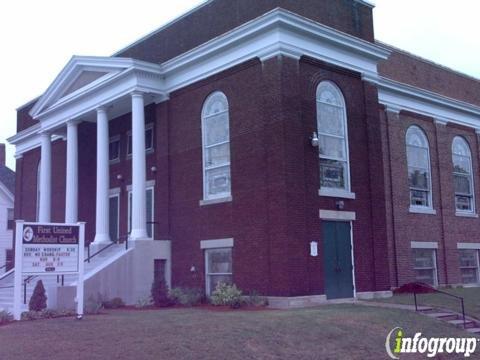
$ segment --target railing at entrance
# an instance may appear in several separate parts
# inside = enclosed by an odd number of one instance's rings
[[[447,296],[451,298],[458,299],[456,300],[460,301],[464,328],[466,329],[467,325],[466,324],[465,307],[464,302],[464,298],[453,294],[436,289],[430,289],[431,293],[439,294],[442,295]],[[417,289],[414,289],[413,292],[414,297],[415,309],[418,313],[419,310],[418,305],[418,297],[421,293],[422,294],[426,292],[417,291]]]
[[[87,246],[87,257],[84,261],[90,264],[90,260],[102,253],[114,245],[125,243],[125,250],[128,250],[129,246],[128,242],[129,240],[129,233],[128,235],[122,236],[117,239],[117,240],[113,241],[104,247],[92,254],[91,255],[91,251],[90,247],[91,243]]]

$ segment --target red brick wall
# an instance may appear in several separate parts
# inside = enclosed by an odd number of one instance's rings
[[[389,236],[391,265],[391,273],[395,272],[395,265],[398,270],[398,285],[414,281],[413,260],[411,250],[411,241],[418,241],[438,242],[437,261],[439,280],[440,284],[456,284],[461,283],[457,245],[458,242],[479,242],[478,237],[480,226],[479,219],[455,216],[455,206],[453,182],[453,170],[451,146],[453,138],[458,135],[464,137],[470,145],[473,163],[474,183],[479,185],[478,166],[479,149],[477,136],[473,129],[468,129],[451,124],[447,125],[435,124],[433,119],[402,111],[399,118],[394,113],[387,113],[388,120],[384,118],[385,126],[388,130],[388,138],[390,153],[390,166],[386,169],[391,172],[390,177],[392,190],[389,208],[391,220],[391,231]],[[433,207],[438,214],[432,215],[409,213],[409,195],[405,139],[405,135],[408,127],[414,124],[420,126],[425,132],[429,140],[431,163]],[[478,186],[475,190],[476,200],[479,195]],[[396,286],[396,282],[392,281],[392,286]]]
[[[38,122],[32,119],[32,117],[28,114],[31,109],[35,104],[35,102],[33,102],[21,108],[17,111],[17,132],[24,130],[29,127],[36,125]]]
[[[389,59],[380,62],[378,68],[379,73],[384,77],[424,89],[452,98],[456,99],[480,106],[480,81],[469,76],[434,63],[385,44],[379,45],[389,48],[393,51]]]
[[[197,10],[137,44],[120,52],[117,56],[128,57],[158,63],[166,61],[233,29],[278,7],[288,10],[331,27],[368,41],[373,42],[373,23],[372,12],[370,8],[356,3],[352,0],[245,0],[215,0]]]
[[[353,227],[356,286],[358,291],[384,290],[390,286],[386,248],[383,176],[375,171],[383,168],[377,96],[375,89],[363,82],[358,74],[307,58],[299,60],[280,57],[263,62],[253,60],[171,94],[170,101],[146,107],[146,123],[155,122],[155,152],[147,157],[147,178],[156,180],[155,203],[156,239],[171,239],[173,254],[173,285],[204,287],[204,255],[200,247],[200,240],[234,238],[233,261],[235,283],[246,292],[254,290],[264,294],[288,296],[324,293],[320,209],[335,210],[335,198],[318,197],[319,181],[318,151],[309,145],[309,135],[316,130],[316,113],[315,90],[321,80],[332,80],[341,88],[347,102],[352,186],[357,200],[345,200],[345,211],[356,211],[357,217]],[[198,205],[203,195],[201,120],[200,115],[205,98],[214,91],[224,91],[229,101],[231,150],[232,202],[205,206]],[[95,180],[96,137],[95,124],[83,123],[79,127],[80,169],[79,218],[87,223],[87,239],[93,239],[95,226]],[[110,185],[121,188],[121,235],[127,232],[127,185],[131,183],[131,160],[126,159],[127,132],[131,129],[131,114],[110,121],[110,136],[121,135],[121,162],[110,166]],[[54,145],[53,220],[62,221],[64,216],[65,178],[65,142],[59,140]],[[21,161],[24,174],[21,179],[24,199],[22,204],[23,214],[34,219],[34,200],[36,196],[36,171],[39,149],[26,153]],[[309,243],[313,240],[320,241],[320,255],[316,258],[309,257]],[[194,274],[190,270],[192,265],[198,270]],[[150,170],[155,164],[157,172]]]
[[[356,195],[356,200],[345,200],[345,211],[356,211],[357,220],[353,222],[353,233],[355,272],[357,291],[383,290],[389,287],[388,264],[386,258],[385,216],[383,212],[384,200],[382,172],[377,172],[382,166],[380,143],[379,119],[375,109],[378,109],[378,98],[375,90],[362,82],[358,74],[305,58],[301,63],[302,120],[304,124],[303,138],[305,166],[304,175],[305,183],[304,188],[296,196],[306,198],[305,216],[307,220],[303,251],[306,255],[308,243],[315,239],[319,240],[319,258],[308,258],[309,264],[308,274],[312,291],[323,293],[323,267],[322,263],[323,249],[321,222],[318,217],[318,209],[335,210],[335,198],[318,197],[319,173],[318,152],[309,145],[307,139],[309,134],[316,130],[315,90],[318,84],[324,80],[330,80],[337,84],[343,93],[346,101],[349,139],[351,183],[352,190]]]
[[[385,202],[381,175],[371,175],[371,168],[382,169],[381,147],[377,156],[369,157],[369,148],[377,149],[381,145],[376,91],[362,82],[358,74],[335,68],[306,58],[300,61],[282,57],[261,63],[250,62],[224,75],[207,80],[172,95],[167,105],[169,109],[171,202],[170,213],[171,235],[173,242],[173,285],[204,286],[204,260],[200,245],[201,240],[232,237],[236,240],[233,252],[234,280],[242,289],[259,291],[271,295],[323,294],[322,242],[319,209],[335,210],[335,198],[318,197],[319,181],[318,151],[309,144],[308,136],[316,129],[315,89],[321,80],[333,80],[344,92],[347,103],[351,162],[352,188],[357,195],[357,200],[345,200],[345,210],[356,212],[358,219],[354,224],[355,259],[357,290],[364,291],[388,289],[390,285],[386,247]],[[203,102],[210,92],[222,90],[229,98],[232,165],[232,190],[233,202],[201,207],[198,203],[202,196],[201,141],[200,114]],[[320,241],[320,255],[316,258],[309,257],[309,243],[313,240]],[[383,202],[373,214],[371,204],[372,185],[375,191],[375,201]],[[189,271],[192,265],[199,271],[195,275]],[[373,236],[373,223],[377,234]]]

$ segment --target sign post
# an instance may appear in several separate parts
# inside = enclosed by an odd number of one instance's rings
[[[27,223],[21,220],[17,220],[16,227],[15,260],[14,295],[14,320],[20,320],[22,308],[22,279],[24,275],[30,276],[47,275],[61,275],[78,274],[77,289],[77,312],[80,319],[83,314],[83,292],[84,250],[84,229],[85,223],[71,224],[39,223]]]
[[[80,245],[79,252],[79,256],[81,260],[79,262],[79,270],[77,284],[77,319],[83,319],[84,303],[84,266],[85,262],[84,261],[85,243],[84,238],[85,240],[85,223],[83,222],[79,224]]]

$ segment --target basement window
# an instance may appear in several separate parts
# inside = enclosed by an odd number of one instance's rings
[[[425,283],[434,286],[438,285],[437,267],[436,256],[436,249],[417,249],[412,249],[414,262],[414,269],[415,273],[416,281]]]
[[[477,284],[480,282],[479,265],[479,250],[472,249],[459,250],[459,257],[461,276],[463,284]]]
[[[206,274],[206,294],[210,296],[215,289],[218,283],[233,284],[232,259],[232,248],[220,248],[218,249],[209,249],[205,250]]]

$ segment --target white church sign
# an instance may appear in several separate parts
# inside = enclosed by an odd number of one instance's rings
[[[78,275],[76,300],[77,304],[77,315],[79,319],[83,316],[84,290],[84,283],[83,279],[84,265],[85,223],[70,224],[40,223],[28,223],[21,220],[16,220],[15,247],[14,297],[13,315],[16,320],[20,320],[23,306],[22,285],[23,278],[29,276],[66,275],[71,274]]]
[[[78,225],[54,225],[24,224],[22,232],[22,263],[23,274],[28,275],[39,275],[47,273],[64,274],[78,273],[79,269],[79,234],[80,230]]]

